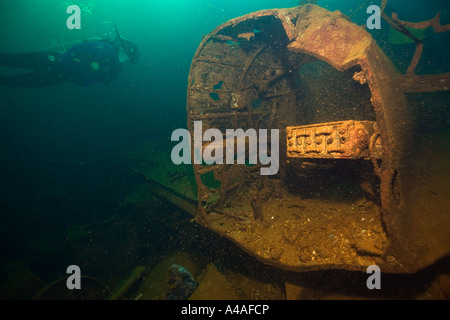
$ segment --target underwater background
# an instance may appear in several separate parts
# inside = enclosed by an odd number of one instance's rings
[[[30,299],[35,298],[68,299],[108,298],[129,278],[142,271],[141,266],[153,271],[154,291],[139,295],[128,287],[114,297],[137,299],[159,299],[164,290],[168,271],[171,266],[181,264],[195,276],[204,268],[214,269],[216,279],[228,275],[228,283],[242,283],[245,278],[248,291],[241,289],[241,299],[284,299],[283,282],[288,277],[301,277],[267,266],[237,249],[235,245],[191,221],[192,216],[165,200],[150,193],[145,186],[148,179],[143,172],[152,165],[151,158],[163,148],[170,151],[174,144],[170,139],[173,130],[187,127],[186,106],[187,82],[191,61],[203,36],[230,19],[262,9],[295,7],[300,3],[296,0],[188,0],[132,0],[61,1],[57,0],[1,0],[0,5],[0,53],[33,52],[88,37],[109,35],[114,38],[114,23],[123,37],[138,44],[141,56],[137,64],[126,64],[118,77],[108,85],[85,87],[68,84],[44,88],[9,88],[0,86],[0,299]],[[444,0],[389,0],[386,12],[397,12],[404,21],[421,21],[431,19],[441,10],[441,25],[450,23],[449,1]],[[450,34],[421,34],[425,44],[423,56],[416,70],[417,75],[450,72],[449,46]],[[406,71],[414,52],[414,44],[389,33],[389,26],[382,19],[382,29],[369,31],[402,74]],[[343,282],[348,285],[346,293],[353,296],[349,283],[361,281],[367,276],[341,271],[330,271],[320,274],[316,273],[303,282],[309,289],[310,298],[321,298],[324,291],[335,294]],[[422,114],[418,125],[425,132],[449,132],[448,90],[438,97],[446,103],[445,108],[416,103]],[[317,0],[317,4],[331,11],[338,10],[347,15],[357,24],[364,25],[368,16],[364,9],[371,4],[380,5],[380,1],[348,0]],[[383,292],[390,298],[415,298],[429,283],[437,271],[425,274],[391,278],[402,289]],[[64,290],[67,265],[79,264],[90,291],[68,293]],[[82,13],[82,30],[72,32],[66,29],[67,7],[72,4],[80,6]],[[206,297],[210,299],[231,298],[223,294],[227,285],[222,283]],[[324,288],[337,273],[342,281],[333,283],[331,288]],[[445,291],[444,298],[450,298],[449,292]],[[366,7],[355,12],[364,3]]]

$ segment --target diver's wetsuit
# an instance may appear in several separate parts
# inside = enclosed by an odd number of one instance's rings
[[[118,48],[111,43],[106,41],[97,41],[93,42],[87,42],[74,45],[66,53],[52,52],[42,52],[19,54],[0,54],[0,65],[9,67],[34,70],[28,73],[16,75],[0,75],[0,85],[13,87],[17,86],[28,87],[44,87],[69,82],[79,85],[91,85],[99,83],[107,83],[116,77],[122,68],[118,55]]]

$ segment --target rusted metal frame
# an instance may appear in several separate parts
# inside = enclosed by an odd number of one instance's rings
[[[410,64],[410,65],[407,70],[406,74],[407,76],[411,76],[415,74],[415,70],[421,58],[423,51],[423,42],[419,39],[413,36],[412,38],[415,42],[416,46],[415,52]]]
[[[232,191],[238,189],[234,194],[239,194],[241,189],[247,184],[253,182],[257,180],[257,177],[249,180],[248,176],[245,181],[238,182],[228,185],[224,185],[226,179],[223,177],[227,174],[225,172],[228,167],[223,165],[217,165],[211,170],[207,172],[214,171],[215,178],[221,181],[222,185],[220,189],[220,201],[215,205],[211,207],[210,211],[214,211],[218,207],[223,206],[224,202],[228,197],[228,194]],[[250,170],[254,172],[258,172],[262,166],[261,164],[255,164]],[[226,150],[226,142],[224,140],[223,146]],[[248,148],[246,148],[246,158],[248,155]],[[212,193],[207,189],[208,196]],[[228,215],[225,211],[222,213]],[[201,173],[198,171],[199,175],[204,173]]]
[[[236,128],[238,124],[238,114],[236,110],[233,110],[233,115],[231,119],[232,119],[233,127],[234,128]]]
[[[395,21],[387,16],[384,12],[382,12],[382,16],[388,23],[388,24],[414,41],[416,45],[415,53],[407,70],[407,75],[411,75],[414,74],[414,71],[421,57],[423,50],[423,42],[412,34],[409,30],[402,25],[398,23],[398,19],[397,21]],[[391,14],[394,18],[395,13]]]
[[[243,69],[243,71],[240,77],[239,83],[238,86],[239,90],[244,90],[244,82],[247,74],[250,67],[253,63],[256,58],[268,45],[269,44],[265,44],[263,45],[255,51],[255,52],[246,63]]]
[[[267,128],[268,132],[270,132],[272,128],[274,119],[274,115],[276,114],[276,102],[274,102],[273,101],[272,106],[269,116],[268,124]]]
[[[243,183],[241,182],[237,182],[227,186],[222,186],[220,190],[221,196],[218,206],[222,207],[224,203],[224,201],[229,200],[228,197],[229,193],[234,190],[237,189],[239,190],[234,194],[238,194],[242,187]],[[219,169],[221,175],[223,176],[224,174],[224,169]]]
[[[200,88],[199,87],[195,88],[191,88],[191,91],[200,92],[208,92],[210,88],[206,86]],[[233,92],[231,90],[221,89],[216,89],[215,92],[224,93],[229,93]]]
[[[384,105],[382,102],[378,87],[377,89],[375,78],[370,68],[367,58],[359,60],[359,63],[365,74],[372,96],[371,100],[376,117],[376,122],[380,132],[380,136],[383,142],[382,144],[383,154],[381,161],[381,167],[374,165],[374,171],[380,179],[380,194],[382,206],[383,209],[389,208],[392,202],[392,196],[391,192],[394,173],[392,169],[392,164],[389,155],[391,155],[391,140],[388,132],[388,126],[385,117],[385,113],[383,109]]]
[[[242,93],[248,90],[254,86],[256,85],[254,83],[249,86],[246,88],[244,88],[244,84],[247,73],[254,61],[259,55],[267,46],[267,43],[256,50],[255,52],[246,63],[243,69],[243,71],[240,77],[238,86],[238,90]],[[249,106],[246,106],[248,111],[248,118],[250,126],[251,127],[253,127],[252,113],[251,106],[247,105]],[[234,112],[236,113],[236,109]]]
[[[231,199],[227,196],[233,191],[233,195],[242,194],[241,190],[246,185],[253,183],[259,179],[259,171],[262,166],[261,164],[257,164],[250,169],[253,174],[248,175],[245,180],[240,182],[236,182],[226,186],[222,186],[220,190],[221,194],[220,201],[215,205],[210,208],[208,215],[215,211],[220,213],[226,216],[244,221],[247,219],[222,210],[216,207],[223,207],[225,203],[223,202]],[[222,178],[221,181],[224,181],[223,177],[226,173],[225,172],[226,167],[222,166],[219,170],[218,168],[219,174]],[[249,218],[249,215],[243,215],[247,218]],[[241,213],[245,214],[245,210]]]
[[[193,121],[210,119],[227,118],[232,118],[236,116],[239,117],[248,117],[248,112],[242,111],[244,112],[230,113],[217,113],[199,114],[195,114],[193,117],[192,115]],[[251,113],[254,115],[258,115],[263,113]]]
[[[415,23],[414,22],[410,22],[404,21],[398,19],[398,14],[396,13],[392,13],[392,20],[397,23],[397,24],[403,26],[407,26],[416,29],[425,29],[429,27],[433,28],[435,33],[441,33],[450,30],[450,24],[445,25],[441,25],[440,20],[440,16],[441,12],[439,12],[435,17],[429,20]]]
[[[197,62],[203,62],[208,63],[208,61],[203,61],[200,55],[204,47],[209,41],[212,37],[216,36],[218,32],[227,27],[236,25],[239,23],[248,19],[248,15],[240,17],[230,20],[224,24],[220,25],[213,30],[208,36],[204,37],[195,54],[194,55],[191,65],[188,80],[189,84],[193,83],[194,72],[192,72],[196,66]],[[202,201],[198,201],[198,211],[197,220],[200,224],[207,226],[210,224],[205,209],[203,208]],[[206,186],[203,185],[200,175],[198,171],[201,167],[201,165],[194,165],[196,183],[199,189],[199,194],[206,194],[209,192],[205,192]],[[256,17],[269,16],[277,15],[277,10],[263,10],[265,11],[260,11],[252,16]],[[221,114],[197,116],[198,119],[206,118],[229,117],[231,114]],[[237,124],[237,119],[240,115],[234,111],[231,115],[233,117],[235,125]],[[193,108],[188,106],[188,113]],[[188,123],[188,127],[192,128],[192,124]],[[249,116],[244,114],[243,114],[243,116]],[[227,64],[221,64],[225,66]],[[193,119],[192,117],[189,118]]]
[[[202,51],[204,47],[208,42],[212,38],[216,37],[218,32],[230,26],[235,26],[243,21],[248,20],[250,15],[254,17],[252,18],[267,16],[278,16],[276,9],[267,9],[269,10],[264,10],[251,14],[246,15],[232,19],[218,26],[212,31],[210,32],[208,36],[204,37],[202,41],[197,49],[196,53],[194,55],[193,60],[191,64],[191,70],[194,68],[198,59],[199,55]]]
[[[239,40],[230,36],[222,35],[215,34],[215,35],[211,37],[213,39],[224,42],[227,41],[237,41]]]
[[[419,76],[415,75],[415,70],[421,58],[423,51],[423,42],[412,34],[405,26],[417,29],[425,29],[431,26],[437,34],[450,30],[450,24],[444,25],[440,25],[440,12],[432,19],[416,23],[399,20],[397,13],[392,13],[392,18],[389,18],[384,12],[380,13],[386,22],[398,31],[404,34],[413,40],[416,46],[415,52],[405,75],[399,75],[399,82],[405,92],[421,92],[444,91],[450,90],[450,73],[446,73],[438,75],[423,75]]]
[[[255,126],[255,130],[258,130],[259,129],[259,125],[260,121],[272,113],[272,110],[264,114],[260,114],[262,115],[257,119]]]
[[[405,92],[424,92],[441,91],[445,91],[449,90],[450,86],[450,73],[442,73],[444,74],[428,75],[423,75],[419,76],[415,75],[407,76],[403,75],[399,75],[398,78],[400,84],[402,88]]]
[[[213,119],[222,118],[231,118],[235,116],[234,113],[210,113],[206,114],[198,114],[192,117],[194,121],[201,120]],[[248,117],[247,112],[243,112],[237,115],[244,117]]]
[[[248,117],[249,127],[252,128],[253,128],[253,123],[252,112],[251,110],[252,108],[250,104],[248,107],[247,105],[248,113]]]
[[[208,194],[203,191],[207,188],[203,184],[200,175],[197,170],[196,167],[201,165],[194,165],[194,169],[196,184],[197,184],[198,192],[199,199],[197,207],[197,216],[196,218],[197,222],[205,226],[209,225],[207,214],[204,207],[203,206],[203,199],[200,199],[200,195],[203,195]]]
[[[245,221],[248,220],[240,216],[233,214],[230,212],[226,212],[222,210],[216,208],[212,208],[211,211],[214,212],[215,212],[227,217],[236,219],[241,221]],[[214,221],[219,219],[223,217],[221,217],[217,219],[213,219],[210,221]]]
[[[199,92],[208,92],[210,91],[210,87],[208,86],[204,86],[196,85],[195,87],[191,87],[190,90],[190,91]],[[217,89],[218,92],[232,92],[229,90],[221,89]]]
[[[261,90],[257,92],[261,95],[262,95],[262,99],[265,100],[274,99],[280,97],[284,95],[283,93],[279,94],[265,95],[269,88],[270,87],[268,86],[276,80],[281,78],[286,75],[286,72],[284,68],[283,68],[278,69],[283,71],[282,72],[273,76],[269,79],[265,81],[264,81],[267,85],[262,88],[258,88]]]
[[[406,159],[404,151],[409,150],[402,142],[408,127],[408,123],[402,121],[402,115],[407,108],[407,104],[402,104],[404,84],[399,88],[397,81],[401,79],[396,72],[391,72],[394,68],[385,57],[381,50],[373,50],[372,45],[366,50],[367,56],[359,55],[355,60],[361,67],[367,78],[366,82],[363,78],[355,79],[362,83],[367,82],[371,93],[371,100],[379,126],[383,149],[381,166],[378,161],[374,167],[374,172],[380,171],[382,206],[382,216],[383,230],[389,237],[389,248],[384,251],[382,259],[391,255],[397,259],[396,267],[389,263],[381,267],[387,272],[411,271],[413,267],[407,264],[411,259],[407,257],[409,252],[414,254],[419,251],[412,245],[407,244],[413,239],[414,234],[408,232],[408,224],[403,223],[411,218],[401,205],[405,193],[400,192],[407,186],[403,181],[408,172],[403,170],[402,161]],[[268,120],[270,127],[278,119],[277,110],[277,101],[273,100],[264,105],[265,112],[272,108],[269,113],[260,113],[256,125],[263,120],[265,126]],[[211,226],[217,232],[218,226],[210,221],[218,219],[213,213],[218,212],[223,214],[222,210],[206,208],[212,215],[204,216],[205,208],[201,207],[198,212],[198,218],[206,217],[202,224]],[[217,123],[229,125],[232,121],[226,118],[232,117],[242,122],[246,119],[239,116],[244,113],[243,117],[248,117],[248,113],[240,112],[232,112],[222,119],[217,119],[216,115],[210,113],[211,119],[216,118],[216,121],[209,121],[210,125]],[[234,207],[239,199],[245,203],[245,210],[230,211],[232,216],[236,215],[235,219],[241,219],[240,214],[245,217],[252,211],[247,206],[248,194],[234,198],[231,203]],[[207,103],[197,106],[193,103],[201,102],[202,95],[191,94],[188,106],[188,112],[192,108],[202,111],[208,107]],[[245,167],[228,172],[222,170],[218,174],[237,173],[245,178],[248,173]],[[230,238],[245,250],[250,252],[259,258],[258,253],[246,247],[246,245],[230,236]],[[262,181],[254,182],[250,179],[250,185],[243,188],[248,192],[248,187],[253,190],[258,190]],[[371,136],[371,150],[376,150],[378,136]],[[344,258],[341,262],[336,262],[336,267],[351,268]],[[425,76],[434,81],[445,79],[443,75]],[[336,66],[337,70],[344,70],[350,67],[350,62]],[[282,11],[276,17],[288,17],[290,12]],[[226,185],[233,186],[233,180],[226,176]],[[304,265],[297,265],[294,267],[305,270]],[[189,123],[193,118],[193,113],[189,113]],[[282,268],[289,268],[289,266],[281,262]],[[314,265],[313,268],[323,268],[323,266]],[[281,103],[292,101],[280,99]],[[271,116],[269,120],[264,119],[267,115]],[[223,111],[228,106],[224,102]],[[187,125],[192,129],[192,122]],[[219,230],[220,234],[228,231]],[[424,77],[420,77],[421,81],[425,81]],[[266,263],[266,258],[260,259]],[[195,166],[196,170],[202,166]],[[202,183],[196,183],[200,187]]]
[[[237,189],[238,190],[234,193],[239,195],[241,190],[246,184],[251,183],[257,181],[257,179],[255,178],[250,179],[250,177],[246,177],[248,178],[243,181],[237,182],[226,186],[222,186],[220,190],[221,194],[221,198],[219,203],[218,206],[223,206],[224,202],[227,198],[228,194],[232,191]],[[221,166],[223,167],[218,168],[219,173],[218,173],[220,176],[220,180],[222,183],[226,180],[224,178],[226,166]],[[261,164],[257,164],[250,168],[249,169],[250,171],[255,172],[259,172],[259,171],[262,166]],[[246,158],[248,155],[248,151],[246,151]]]
[[[209,110],[207,110],[211,112],[207,114],[214,114],[213,110],[214,111],[219,111],[223,109],[222,104],[223,106],[223,101],[211,101],[209,104]]]
[[[275,99],[280,97],[284,95],[283,93],[281,94],[271,95],[267,96],[263,93],[269,88],[265,88],[262,93],[263,94],[263,95],[262,99],[266,101],[271,99]],[[274,81],[280,78],[286,74],[285,70],[283,67],[283,72],[280,74],[274,76],[267,81],[266,81],[268,85]],[[273,105],[271,111],[265,114],[262,114],[260,118],[259,117],[254,127],[257,129],[259,125],[260,120],[268,115],[271,115],[274,109]],[[251,106],[248,107],[249,112],[250,126],[253,127],[253,122],[250,113]],[[259,95],[261,92],[258,91]],[[269,131],[271,128],[271,124],[270,126]]]
[[[395,86],[396,72],[395,68],[377,45],[373,42],[370,49],[366,51],[366,55],[359,59],[359,63],[366,74],[367,81],[372,95],[371,100],[375,112],[378,128],[381,136],[383,153],[380,169],[380,194],[382,219],[386,232],[390,239],[386,254],[395,256],[400,262],[406,266],[410,258],[405,252],[415,252],[414,244],[410,239],[411,235],[404,222],[411,218],[408,212],[404,210],[405,195],[408,187],[404,175],[408,174],[403,163],[412,147],[412,142],[409,138],[411,127],[406,125],[402,120],[407,118],[411,110],[409,109],[401,88]],[[411,271],[407,269],[415,267],[410,265],[403,269],[403,271]],[[392,271],[399,272],[398,267],[393,267]]]
[[[241,65],[237,65],[225,63],[219,60],[211,60],[201,59],[197,59],[196,62],[209,63],[214,64],[218,64],[227,67],[240,68],[243,66]]]
[[[220,201],[208,208],[208,212],[202,207],[200,208],[201,216],[205,222],[208,218],[210,213],[216,211],[223,214],[231,217],[236,218],[233,214],[229,214],[216,208],[222,206],[224,201],[227,199],[227,195],[233,190],[238,189],[237,194],[243,188],[245,184],[250,183],[250,181],[238,182],[227,186],[223,185],[225,180],[224,177],[227,166],[221,165],[216,165],[209,167],[201,167],[199,164],[199,168],[194,170],[196,171],[197,185],[201,187],[199,187],[199,195],[202,195],[199,200],[200,204],[207,199],[210,195],[215,193],[214,191],[210,191],[203,183],[201,180],[201,176],[206,173],[214,172],[214,178],[222,182],[222,186],[219,191],[220,193]],[[254,171],[259,170],[262,165],[258,164],[251,168]],[[202,151],[207,145],[209,144],[203,144]],[[226,143],[224,140],[223,147],[226,148]]]
[[[374,170],[375,174],[379,177],[381,176],[381,169],[379,165],[378,166],[378,161],[375,155],[375,148],[378,138],[381,138],[381,135],[379,131],[377,129],[376,132],[370,137],[369,146],[369,151],[370,159],[372,163]]]
[[[281,97],[285,95],[285,93],[279,93],[281,94],[265,95],[264,96],[264,100],[268,100],[275,99]]]

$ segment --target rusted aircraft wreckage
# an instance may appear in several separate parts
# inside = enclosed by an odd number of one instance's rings
[[[421,56],[422,41],[410,35],[416,42],[416,53],[406,74],[400,74],[364,28],[356,25],[338,11],[332,12],[315,5],[309,4],[295,8],[264,10],[233,19],[219,26],[203,39],[193,59],[189,76],[187,101],[188,129],[193,132],[194,121],[202,121],[203,129],[216,128],[224,132],[228,129],[280,129],[280,167],[277,176],[260,176],[260,165],[193,165],[198,192],[196,219],[199,223],[231,240],[252,255],[266,263],[283,269],[299,271],[331,269],[366,270],[369,265],[378,265],[383,272],[400,273],[414,272],[433,263],[450,252],[449,217],[444,207],[429,209],[420,206],[421,199],[414,190],[419,183],[420,175],[410,159],[415,153],[412,131],[414,119],[405,97],[405,92],[429,92],[450,89],[450,74],[418,76],[413,72]],[[405,26],[421,28],[433,26],[436,32],[447,31],[449,26],[440,26],[439,16],[431,21],[416,24],[400,21],[395,14],[391,20],[383,13],[384,18],[399,31],[409,34]]]

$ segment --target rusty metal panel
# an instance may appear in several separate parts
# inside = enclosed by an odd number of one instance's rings
[[[357,159],[362,158],[367,160],[371,160],[371,155],[381,157],[380,144],[375,150],[375,143],[370,141],[376,139],[379,134],[376,128],[376,123],[369,121],[354,121],[350,120],[348,121],[337,122],[291,127],[287,127],[287,156],[297,158],[341,159]],[[377,155],[373,154],[377,149]]]

